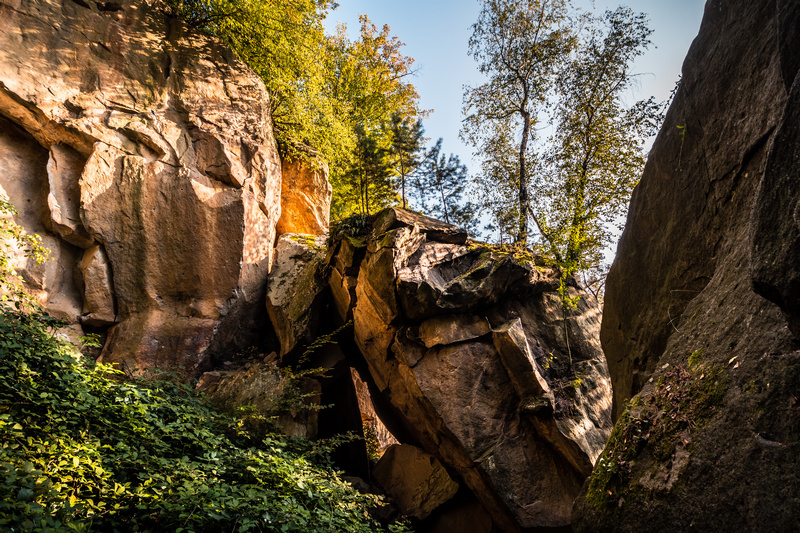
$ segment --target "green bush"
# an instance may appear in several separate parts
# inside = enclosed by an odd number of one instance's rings
[[[71,345],[52,336],[57,323],[42,313],[21,313],[3,305],[0,320],[0,531],[200,531],[361,532],[386,530],[369,515],[369,509],[380,503],[375,496],[359,494],[332,470],[325,446],[274,434],[258,440],[238,430],[236,420],[215,412],[203,398],[194,394],[187,386],[166,381],[119,382],[110,367],[85,361]],[[404,525],[393,525],[388,530],[405,531]]]

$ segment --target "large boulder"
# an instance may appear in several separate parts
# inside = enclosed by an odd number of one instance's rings
[[[281,165],[271,126],[268,96],[262,81],[229,50],[214,40],[186,32],[184,26],[165,12],[163,2],[27,1],[1,0],[0,11],[0,167],[0,186],[20,209],[19,221],[28,231],[42,234],[53,259],[43,265],[22,265],[22,276],[48,310],[73,323],[81,321],[94,328],[111,326],[101,358],[133,373],[147,367],[178,368],[196,375],[219,349],[250,344],[264,318],[264,291],[280,209]]]
[[[427,518],[431,512],[452,498],[458,490],[458,484],[453,481],[441,463],[434,457],[411,445],[405,444],[396,444],[389,447],[376,465],[372,472],[374,478],[381,485],[403,514],[419,519]]]
[[[709,0],[700,31],[684,63],[682,81],[632,199],[628,218],[608,280],[601,337],[612,376],[617,424],[590,482],[576,503],[574,519],[576,531],[789,531],[800,521],[800,491],[797,486],[799,426],[797,414],[800,356],[797,351],[797,293],[798,233],[795,209],[797,202],[798,61],[800,46],[800,8],[789,0]]]
[[[577,309],[569,309],[564,321],[564,306],[557,293],[559,272],[542,264],[527,263],[505,250],[466,244],[457,229],[409,212],[393,209],[378,215],[359,268],[355,294],[354,324],[356,342],[367,363],[373,380],[410,442],[437,458],[471,490],[501,530],[513,532],[536,527],[566,527],[569,523],[572,503],[610,433],[611,390],[606,365],[599,344],[599,308],[594,298],[570,286],[570,296],[580,297]]]

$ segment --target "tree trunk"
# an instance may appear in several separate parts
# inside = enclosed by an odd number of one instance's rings
[[[528,212],[530,205],[528,193],[526,167],[526,154],[528,141],[531,125],[531,117],[528,111],[523,109],[522,113],[523,119],[523,126],[522,137],[520,145],[519,160],[519,222],[517,242],[527,246],[528,238]]]

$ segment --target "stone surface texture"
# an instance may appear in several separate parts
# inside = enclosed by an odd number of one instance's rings
[[[439,460],[414,446],[406,444],[394,444],[387,449],[372,471],[373,476],[391,498],[403,514],[419,519],[425,519],[438,507],[452,498],[458,490],[458,484],[453,481]]]
[[[570,340],[572,363],[565,341],[561,302],[557,294],[558,273],[547,267],[523,263],[503,251],[464,243],[456,229],[403,210],[392,209],[379,213],[357,270],[354,316],[355,339],[382,399],[391,406],[391,419],[401,427],[405,440],[437,458],[477,499],[500,530],[514,532],[536,527],[568,527],[572,503],[610,431],[611,390],[606,365],[599,346],[599,308],[593,298],[572,288],[572,296],[581,296],[577,309],[569,311],[566,326]],[[341,245],[329,258],[332,265],[343,264]],[[342,309],[352,306],[352,294],[347,302],[341,302]]]
[[[20,211],[19,221],[28,231],[39,233],[52,252],[50,261],[42,265],[20,264],[23,278],[48,311],[70,322],[111,328],[101,358],[133,373],[148,367],[177,368],[196,376],[216,350],[249,343],[264,317],[264,291],[280,210],[281,164],[271,126],[268,95],[260,79],[228,49],[208,38],[192,34],[165,13],[162,3],[144,1],[0,0],[0,186]]]
[[[800,363],[798,335],[798,268],[800,253],[798,222],[798,172],[800,9],[793,1],[708,0],[700,30],[684,63],[681,83],[631,201],[628,219],[608,278],[601,335],[614,387],[614,412],[619,421],[605,453],[623,449],[625,465],[614,460],[596,471],[574,508],[575,531],[774,531],[794,529],[800,518],[800,491],[795,480],[799,465],[798,392]],[[689,421],[668,431],[664,410],[648,423],[637,417],[653,406],[662,406],[688,390],[692,392],[684,404]],[[683,386],[667,392],[666,385],[681,372],[686,376]],[[642,429],[645,440],[623,442],[635,427]],[[628,411],[625,401],[638,394]],[[707,394],[711,390],[722,391],[722,397]]]
[[[284,356],[300,344],[312,342],[319,318],[319,302],[321,293],[326,286],[321,274],[321,268],[325,255],[325,237],[305,234],[284,234],[279,237],[275,252],[275,259],[267,287],[267,310],[280,344],[280,357]]]
[[[318,408],[304,409],[304,405],[319,405],[320,383],[308,377],[293,378],[286,374],[276,365],[277,355],[273,353],[262,360],[249,361],[238,368],[231,370],[217,370],[203,373],[198,381],[197,390],[205,392],[216,406],[226,412],[233,412],[238,408],[247,407],[266,420],[255,417],[246,417],[245,421],[255,433],[278,430],[290,436],[314,438],[317,433]],[[296,399],[294,405],[289,405],[298,394],[305,397]]]
[[[282,160],[281,214],[277,227],[277,234],[290,233],[301,233],[319,235],[323,235],[327,233],[329,223],[332,188],[328,178],[328,165],[316,158],[312,152],[307,159]]]

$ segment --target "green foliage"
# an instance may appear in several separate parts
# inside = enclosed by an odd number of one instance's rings
[[[346,218],[332,223],[329,228],[328,239],[327,245],[330,246],[337,240],[345,236],[356,238],[364,237],[370,233],[372,226],[372,217],[360,214],[354,214]]]
[[[496,182],[509,184],[510,197],[517,203],[514,213],[516,230],[515,240],[526,244],[528,240],[528,217],[530,212],[529,181],[535,156],[533,149],[539,115],[544,109],[559,67],[572,47],[574,39],[568,23],[567,10],[570,0],[482,0],[482,7],[469,42],[469,51],[478,63],[480,72],[488,77],[488,81],[480,86],[466,88],[464,96],[464,126],[461,133],[462,139],[476,148],[476,154],[483,157],[483,176],[503,179]],[[489,178],[482,181],[489,186],[493,180]]]
[[[162,381],[120,382],[111,366],[93,365],[52,335],[53,321],[40,314],[25,314],[6,309],[0,316],[0,495],[0,529],[20,531],[297,531],[373,531],[382,529],[367,513],[377,499],[356,492],[332,471],[325,447],[275,434],[260,440],[237,430],[237,420],[215,413],[204,400],[184,385]]]
[[[2,306],[12,304],[18,309],[28,308],[34,304],[23,289],[13,263],[18,250],[22,250],[24,258],[40,263],[44,262],[50,252],[44,247],[40,236],[26,234],[24,228],[11,220],[18,213],[7,197],[0,196],[0,290]]]
[[[442,151],[443,138],[440,138],[432,148],[428,150],[424,160],[420,164],[414,179],[415,202],[424,214],[443,220],[447,223],[456,225],[467,230],[473,234],[477,233],[476,207],[470,202],[463,202],[464,189],[467,183],[467,169],[455,154],[445,155]]]
[[[368,455],[369,459],[374,460],[380,459],[380,447],[373,424],[368,421],[364,421],[362,427]]]
[[[419,165],[422,161],[422,146],[424,131],[421,120],[413,121],[409,117],[404,118],[398,114],[393,114],[389,127],[391,132],[391,145],[390,150],[394,168],[400,179],[402,204],[403,209],[407,209],[407,178]]]
[[[509,238],[527,245],[530,222],[536,230],[535,248],[563,272],[561,295],[566,295],[567,278],[580,273],[601,299],[606,267],[603,263],[603,251],[611,242],[614,224],[618,224],[645,164],[644,141],[659,128],[663,111],[651,98],[627,106],[622,97],[635,81],[630,65],[650,44],[646,18],[626,8],[606,12],[602,17],[569,14],[571,0],[483,0],[478,22],[474,26],[469,48],[489,81],[480,86],[467,89],[464,96],[465,122],[461,138],[473,145],[484,163],[474,181],[475,195],[481,207],[494,221],[485,229],[498,233],[501,242]],[[536,124],[547,121],[555,127],[549,138],[538,137]]]
[[[704,353],[704,348],[701,347],[691,353],[688,358],[688,363],[690,368],[695,368],[701,363],[702,357]]]
[[[556,131],[541,159],[541,167],[533,184],[535,220],[543,237],[542,247],[569,275],[602,264],[603,249],[611,243],[611,229],[625,211],[632,191],[642,173],[645,161],[644,140],[656,132],[662,118],[659,106],[650,98],[626,107],[621,99],[635,79],[630,70],[633,60],[647,48],[651,31],[643,14],[636,14],[626,7],[604,13],[604,18],[592,18],[576,51],[565,65],[557,84],[558,99],[554,109]]]
[[[339,27],[334,35],[325,35],[323,21],[328,11],[338,6],[330,0],[166,0],[173,14],[182,18],[191,26],[218,38],[232,48],[240,58],[262,78],[269,92],[273,125],[284,158],[309,158],[309,151],[303,146],[311,146],[329,166],[334,193],[331,208],[335,219],[356,212],[366,213],[396,200],[395,166],[399,161],[396,156],[390,159],[392,143],[392,117],[398,117],[401,123],[412,124],[425,115],[417,106],[418,96],[412,84],[407,81],[414,60],[400,53],[403,43],[391,34],[388,26],[378,27],[362,15],[359,39],[349,40],[345,26]]]

